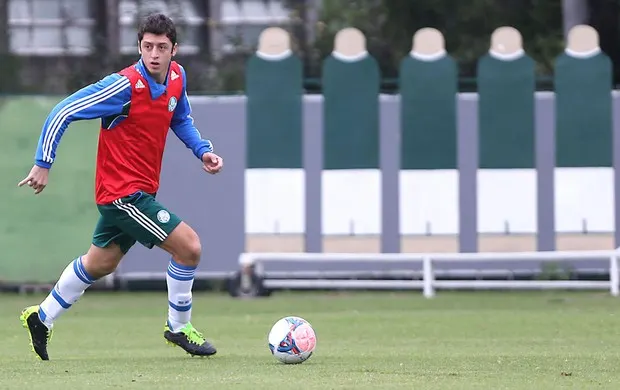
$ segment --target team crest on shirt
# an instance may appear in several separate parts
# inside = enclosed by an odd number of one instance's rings
[[[176,97],[172,96],[169,101],[168,104],[168,108],[169,112],[173,112],[175,109],[177,105],[177,101]]]
[[[165,210],[160,210],[157,214],[157,218],[159,222],[163,223],[167,223],[170,219],[170,214]]]

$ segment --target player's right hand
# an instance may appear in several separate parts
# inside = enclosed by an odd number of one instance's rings
[[[49,169],[41,167],[34,165],[27,177],[18,183],[18,186],[21,187],[25,184],[34,189],[35,195],[41,193],[48,183],[48,179]]]

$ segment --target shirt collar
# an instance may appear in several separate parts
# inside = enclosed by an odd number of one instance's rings
[[[168,76],[170,69],[170,64],[166,74],[166,78],[164,84],[160,84],[150,75],[145,66],[141,58],[136,64],[136,68],[141,75],[145,78],[148,84],[152,99],[156,99],[160,97],[160,96],[164,94],[167,88],[168,80]]]

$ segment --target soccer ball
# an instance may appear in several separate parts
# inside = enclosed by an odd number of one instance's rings
[[[309,322],[302,318],[294,316],[287,316],[277,321],[270,330],[268,338],[269,347],[273,356],[281,362],[287,364],[298,364],[303,362],[311,357],[316,346],[316,336],[314,330]]]

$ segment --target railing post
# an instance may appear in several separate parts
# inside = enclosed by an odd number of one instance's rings
[[[246,253],[242,253],[239,262],[241,267],[240,272],[240,286],[242,290],[250,290],[252,283],[252,273],[256,271],[257,261],[251,257],[251,254]]]
[[[610,291],[612,296],[616,296],[620,295],[620,291],[619,278],[620,276],[618,272],[618,254],[615,250],[610,259]]]
[[[432,261],[430,257],[427,256],[423,258],[423,294],[425,298],[432,298],[435,294],[433,286],[433,282],[434,280],[432,266]]]

